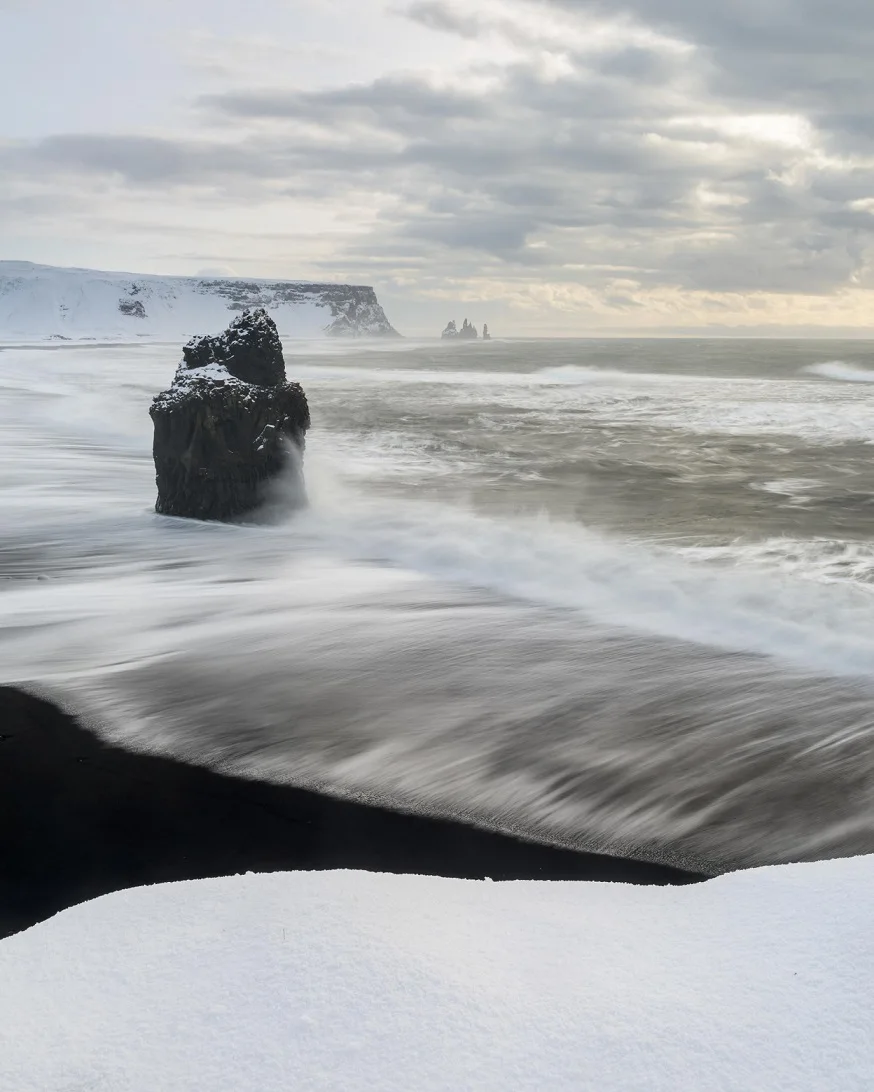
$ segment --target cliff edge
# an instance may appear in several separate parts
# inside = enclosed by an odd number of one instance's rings
[[[299,281],[202,277],[175,277],[62,268],[15,261],[0,261],[0,339],[71,340],[138,340],[146,338],[174,340],[184,337],[193,329],[220,329],[245,309],[264,308],[287,338],[351,337],[398,338],[372,287]]]

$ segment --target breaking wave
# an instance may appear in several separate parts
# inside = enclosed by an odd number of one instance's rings
[[[855,364],[838,360],[810,365],[804,368],[805,372],[826,378],[850,382],[869,383],[874,381],[874,370],[864,368]]]

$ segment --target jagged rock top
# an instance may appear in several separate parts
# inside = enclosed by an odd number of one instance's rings
[[[444,338],[451,338],[474,339],[478,337],[477,328],[465,318],[462,326],[459,331],[454,320],[451,320],[443,331],[441,336]]]
[[[222,388],[239,402],[280,389],[296,390],[302,395],[299,384],[287,382],[282,345],[276,325],[264,308],[244,310],[221,335],[193,337],[183,348],[183,357],[170,387],[155,397],[153,404],[154,411],[170,410],[185,403],[189,397],[201,395],[207,387],[216,392]]]
[[[223,368],[232,376],[245,382],[268,386],[276,386],[286,381],[283,351],[277,327],[264,308],[242,311],[222,335],[195,337],[183,349],[183,366],[189,370],[206,368],[213,365]]]

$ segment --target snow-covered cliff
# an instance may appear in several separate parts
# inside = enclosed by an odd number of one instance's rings
[[[397,337],[371,287],[276,280],[143,275],[48,266],[16,261],[0,261],[0,339],[32,338],[171,339],[218,332],[239,312],[249,307],[266,307],[284,337],[356,336]]]

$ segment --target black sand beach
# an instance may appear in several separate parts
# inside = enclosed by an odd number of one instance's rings
[[[357,869],[466,878],[593,880],[646,884],[682,884],[704,878],[669,867],[559,849],[480,830],[464,824],[405,814],[345,801],[291,787],[241,779],[166,758],[135,753],[107,744],[50,703],[12,687],[0,687],[0,937],[19,931],[71,905],[126,887],[256,871],[303,869]]]

